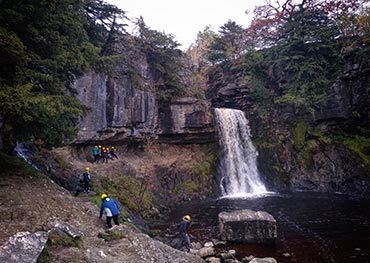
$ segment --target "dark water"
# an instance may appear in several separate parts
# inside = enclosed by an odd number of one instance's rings
[[[228,199],[208,200],[193,202],[173,209],[166,217],[162,226],[174,226],[184,214],[191,214],[193,222],[189,231],[193,241],[209,241],[213,238],[219,238],[218,215],[221,211],[229,211],[241,209],[263,210],[273,215],[277,221],[278,229],[278,241],[273,245],[228,244],[224,249],[233,249],[237,251],[239,260],[245,256],[252,255],[259,257],[273,256],[278,262],[321,263],[331,262],[346,263],[370,263],[370,199],[361,199],[340,195],[333,195],[314,193],[295,193],[293,194],[267,196],[255,199]],[[291,257],[285,257],[283,253],[289,253]]]

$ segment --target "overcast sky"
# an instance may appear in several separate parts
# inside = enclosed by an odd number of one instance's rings
[[[176,40],[182,45],[181,49],[186,49],[195,39],[198,32],[203,30],[207,25],[211,25],[213,30],[217,32],[220,26],[231,20],[243,26],[247,26],[250,22],[252,13],[254,6],[262,4],[264,0],[188,0],[184,1],[174,0],[104,0],[107,2],[115,5],[124,10],[129,18],[134,18],[143,16],[145,23],[152,29],[165,32],[167,34],[174,34]],[[246,15],[245,10],[250,10],[250,15]]]

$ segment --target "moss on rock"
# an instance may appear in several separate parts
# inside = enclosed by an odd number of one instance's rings
[[[294,128],[293,135],[294,144],[295,148],[299,150],[303,148],[305,143],[305,136],[308,131],[309,127],[309,125],[302,119],[298,119]]]

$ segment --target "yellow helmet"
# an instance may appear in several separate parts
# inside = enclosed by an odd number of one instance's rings
[[[116,147],[113,146],[110,148],[114,149]]]
[[[86,167],[85,170],[88,171],[91,169],[88,167]]]
[[[191,219],[190,215],[185,215],[184,218],[185,220],[190,221]]]
[[[103,193],[101,196],[101,200],[106,199],[104,198],[108,197],[107,194]]]
[[[100,146],[99,144],[98,148],[102,148],[101,144]]]

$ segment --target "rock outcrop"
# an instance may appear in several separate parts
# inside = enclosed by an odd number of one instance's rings
[[[130,137],[140,137],[141,134],[154,134],[158,126],[158,107],[156,98],[154,92],[147,90],[138,90],[133,87],[130,80],[124,77],[117,77],[101,74],[90,73],[77,80],[75,84],[79,98],[84,105],[88,106],[91,110],[89,114],[81,121],[77,142],[78,143],[89,141],[100,141],[109,139],[114,140],[120,140]]]
[[[159,115],[160,127],[159,138],[161,142],[184,143],[194,143],[215,142],[215,129],[213,117],[211,110],[210,103],[205,101],[190,97],[184,97],[182,98],[176,99],[165,105],[160,110]]]
[[[276,241],[277,235],[277,228],[276,221],[273,216],[263,211],[254,211],[247,209],[229,212],[221,212],[218,217],[219,217],[219,221],[221,236],[221,240],[236,242],[247,243],[272,243]]]
[[[145,89],[140,89],[134,86],[131,79],[127,75],[120,76],[92,73],[86,74],[75,82],[75,87],[77,91],[77,96],[83,104],[87,106],[91,109],[87,116],[81,120],[77,139],[76,143],[85,143],[91,141],[123,141],[129,139],[135,139],[142,140],[148,137],[160,137],[161,141],[168,143],[202,143],[211,141],[215,141],[215,131],[210,104],[203,100],[187,97],[176,99],[169,103],[159,106],[155,92],[149,88]]]
[[[26,232],[20,232],[9,238],[8,242],[4,245],[0,247],[0,262],[13,263],[36,263],[38,258],[40,254],[44,248],[48,239],[48,233],[44,231],[39,231],[34,233]]]

